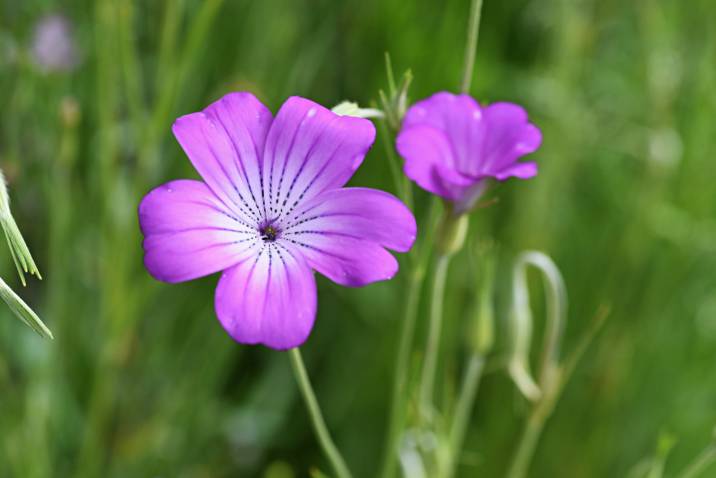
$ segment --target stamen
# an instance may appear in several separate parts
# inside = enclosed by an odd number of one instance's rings
[[[268,225],[268,226],[261,228],[259,232],[260,232],[261,238],[264,242],[273,242],[277,239],[278,231],[272,225]]]

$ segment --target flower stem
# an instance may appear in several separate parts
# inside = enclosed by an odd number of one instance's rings
[[[467,37],[464,61],[464,67],[461,86],[461,92],[468,93],[470,89],[473,73],[476,49],[477,45],[482,5],[482,0],[472,0],[469,14],[468,35]]]
[[[545,352],[543,358],[542,370],[539,382],[541,393],[540,397],[534,403],[511,463],[507,478],[524,478],[527,472],[546,421],[552,413],[565,385],[571,377],[579,361],[602,327],[609,312],[608,307],[601,306],[598,311],[590,326],[582,336],[576,348],[567,358],[562,365],[558,364],[556,359],[551,359],[552,353],[557,347],[559,341],[555,342],[549,339],[545,340]],[[548,325],[548,329],[555,330],[555,323],[563,321],[553,314],[552,325]]]
[[[379,133],[383,143],[388,164],[397,194],[406,204],[410,208],[412,208],[412,197],[409,204],[406,195],[410,184],[406,185],[402,178],[399,161],[394,152],[391,139],[388,130],[387,124],[385,119],[381,119],[377,121]]]
[[[399,446],[399,437],[405,415],[404,405],[406,397],[407,371],[413,339],[419,301],[425,272],[418,267],[414,268],[410,277],[404,312],[393,381],[393,385],[385,454],[380,476],[387,478],[393,475]]]
[[[682,473],[678,475],[678,478],[696,478],[703,475],[703,472],[707,470],[712,464],[716,462],[716,443],[712,443],[698,455],[692,463],[691,462]]]
[[[394,475],[397,462],[396,458],[399,451],[399,440],[401,431],[404,424],[406,408],[405,404],[409,396],[407,386],[409,379],[408,375],[410,354],[412,349],[421,294],[425,278],[425,273],[431,250],[429,238],[425,237],[422,241],[419,249],[414,247],[410,254],[408,281],[408,288],[402,320],[391,395],[391,402],[386,442],[380,476],[384,478],[389,478]],[[431,231],[436,218],[438,207],[438,201],[433,201],[429,210],[426,223],[426,230]],[[409,184],[406,190],[410,191]]]
[[[319,442],[326,456],[330,462],[338,478],[351,478],[351,474],[347,467],[345,462],[333,441],[328,431],[306,371],[300,351],[297,347],[289,351],[289,354],[294,375],[302,394],[312,422],[313,427]]]
[[[463,446],[465,436],[470,419],[470,415],[473,407],[484,368],[485,362],[485,358],[481,354],[474,352],[471,355],[465,372],[452,423],[449,436],[450,452],[444,476],[448,477],[452,477],[455,473],[459,456]]]
[[[541,402],[534,409],[528,419],[519,442],[519,444],[507,474],[507,478],[525,478],[538,441],[551,407],[542,406]]]
[[[443,300],[448,267],[451,255],[447,253],[441,253],[436,257],[436,262],[431,299],[430,316],[430,320],[424,362],[420,387],[420,405],[422,413],[429,412],[432,408],[434,385],[442,324]]]

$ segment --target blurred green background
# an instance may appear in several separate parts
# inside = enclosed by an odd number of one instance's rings
[[[469,0],[302,0],[28,1],[0,0],[0,165],[7,175],[14,213],[45,278],[22,289],[7,252],[0,263],[0,275],[36,309],[57,337],[53,342],[40,339],[0,307],[0,477],[150,477],[307,476],[310,466],[328,470],[314,438],[284,353],[232,343],[212,312],[216,276],[174,286],[158,283],[143,270],[136,207],[145,191],[171,179],[197,176],[169,131],[175,117],[198,110],[231,90],[251,90],[275,112],[285,98],[296,93],[330,106],[348,98],[367,105],[386,84],[383,52],[390,51],[396,70],[413,69],[412,101],[442,90],[458,90]],[[667,477],[682,469],[709,441],[716,419],[716,126],[716,27],[712,0],[485,0],[472,94],[482,101],[508,100],[524,104],[544,134],[544,145],[534,156],[541,168],[537,179],[504,183],[494,193],[500,202],[473,215],[469,248],[490,237],[501,246],[498,315],[501,342],[481,387],[459,476],[501,476],[515,444],[528,408],[501,368],[510,264],[517,252],[530,247],[550,254],[565,274],[571,308],[564,347],[571,349],[601,303],[612,306],[609,321],[577,369],[538,446],[531,477],[625,477],[638,462],[656,453],[660,436],[677,440],[665,467]],[[315,330],[303,349],[316,391],[336,440],[358,477],[375,475],[381,453],[405,277],[390,282],[349,290],[319,278],[319,310]],[[467,249],[451,266],[442,383],[450,391],[461,367],[467,310],[475,299],[476,268]],[[59,13],[78,49],[65,65],[48,65],[38,49],[38,22]],[[383,146],[376,144],[352,184],[393,190]],[[423,217],[428,197],[420,191],[416,215]],[[45,47],[63,52],[56,36]]]

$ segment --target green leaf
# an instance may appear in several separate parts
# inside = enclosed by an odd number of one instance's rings
[[[23,285],[26,285],[24,274],[27,273],[34,275],[41,279],[41,276],[28,248],[10,211],[10,203],[4,176],[0,169],[0,225],[2,228],[15,265]]]
[[[0,296],[10,308],[17,317],[41,336],[46,338],[53,339],[53,334],[32,309],[0,278]]]

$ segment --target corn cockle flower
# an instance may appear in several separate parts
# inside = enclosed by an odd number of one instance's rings
[[[391,194],[369,188],[342,188],[361,163],[374,140],[375,130],[370,120],[338,115],[309,100],[297,97],[288,98],[274,119],[268,109],[249,93],[230,93],[200,112],[178,118],[172,131],[203,180],[176,180],[163,185],[146,194],[139,207],[139,221],[144,236],[145,266],[154,277],[172,284],[223,271],[215,293],[215,309],[222,326],[238,343],[261,344],[277,349],[289,349],[305,342],[314,323],[317,297],[314,270],[344,286],[359,286],[391,278],[398,270],[398,262],[385,248],[400,252],[408,251],[415,240],[416,222],[408,208]]]
[[[541,131],[528,121],[526,110],[515,104],[501,102],[482,107],[471,97],[465,94],[457,95],[441,92],[412,105],[407,112],[397,139],[397,149],[405,160],[404,173],[422,188],[453,203],[454,211],[459,214],[470,210],[491,179],[502,181],[512,177],[527,179],[537,175],[537,165],[533,162],[518,162],[519,157],[533,152],[541,145]]]

